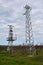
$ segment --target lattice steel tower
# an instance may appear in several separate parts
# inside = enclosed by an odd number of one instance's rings
[[[33,38],[32,27],[30,14],[31,7],[27,5],[25,7],[26,12],[23,14],[26,16],[26,20],[25,24],[26,32],[25,39],[26,45],[29,45],[29,51],[30,55],[34,53],[32,52],[33,50],[33,42],[34,44]]]
[[[9,27],[9,37],[7,38],[8,44],[8,46],[7,51],[8,49],[11,54],[13,51],[13,47],[12,49],[13,45],[12,47],[13,44],[13,41],[17,40],[16,39],[16,37],[14,40],[13,35],[13,26],[12,25],[8,25]]]

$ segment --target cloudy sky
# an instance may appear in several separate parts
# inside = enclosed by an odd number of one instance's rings
[[[25,16],[23,14],[25,11],[24,7],[26,4],[26,3],[31,6],[32,10],[31,11],[31,19],[33,32],[34,42],[35,44],[39,43],[38,44],[43,42],[43,0],[0,0],[0,44],[3,45],[3,44],[7,45],[9,43],[5,40],[7,40],[8,34],[9,28],[8,30],[8,25],[12,24],[14,27],[13,26],[14,38],[16,33],[17,34],[17,38],[16,42],[15,40],[13,44],[17,44],[15,45],[20,44],[26,43],[25,42]]]

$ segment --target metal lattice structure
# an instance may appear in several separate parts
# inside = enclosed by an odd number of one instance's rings
[[[8,49],[11,54],[13,50],[12,46],[13,48],[13,41],[17,40],[16,39],[16,37],[14,40],[13,35],[13,26],[12,25],[8,25],[9,27],[9,35],[7,39],[8,43],[8,46],[7,51]]]
[[[25,39],[26,45],[29,45],[29,51],[30,55],[34,53],[33,51],[34,45],[33,37],[32,28],[31,19],[30,15],[31,7],[27,5],[25,7],[26,12],[24,14],[26,17],[25,27],[26,31]]]

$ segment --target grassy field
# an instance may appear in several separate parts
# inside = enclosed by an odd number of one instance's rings
[[[32,57],[28,55],[26,56],[27,55],[23,56],[25,55],[21,56],[23,55],[20,56],[18,53],[18,55],[10,54],[7,52],[0,52],[0,65],[43,65],[43,55],[32,56]]]

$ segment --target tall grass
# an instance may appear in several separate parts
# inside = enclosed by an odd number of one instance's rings
[[[9,52],[4,51],[2,52],[0,52],[0,65],[43,65],[43,55],[39,55],[33,56],[32,57],[28,55],[21,55],[20,51],[16,51],[16,53],[12,54],[7,53]]]

